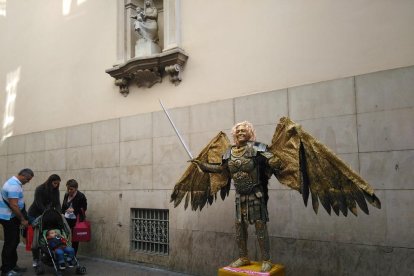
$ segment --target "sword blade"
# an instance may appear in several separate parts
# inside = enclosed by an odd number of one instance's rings
[[[165,113],[173,128],[180,141],[187,153],[191,159],[194,159],[192,154],[191,153],[182,137],[179,132],[171,118],[168,111],[167,110],[164,106],[161,100],[159,99],[160,104],[162,107]]]

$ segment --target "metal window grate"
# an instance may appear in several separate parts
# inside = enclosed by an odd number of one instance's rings
[[[131,245],[132,249],[143,253],[163,255],[168,255],[169,251],[169,210],[151,209],[131,209],[131,219],[132,231]]]

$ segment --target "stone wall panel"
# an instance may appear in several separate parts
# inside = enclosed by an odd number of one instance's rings
[[[88,146],[92,145],[92,125],[90,124],[82,124],[84,125],[80,125],[67,128],[66,136],[67,146],[68,148],[75,147]]]
[[[396,151],[378,152],[362,153],[360,154],[361,166],[361,175],[365,177],[368,182],[378,189],[413,189],[414,187],[413,171],[414,165],[414,150],[408,150],[406,151]]]
[[[63,129],[59,129],[49,130],[45,132],[45,149],[47,150],[62,149],[66,147],[66,136],[67,136],[66,132],[66,128],[61,128]]]
[[[181,163],[181,164],[177,162],[176,164],[168,164],[156,165],[152,167],[153,173],[153,182],[152,188],[156,190],[160,189],[161,190],[169,190],[172,192],[175,185],[179,180],[187,168],[190,163]]]
[[[189,160],[189,157],[182,145],[177,136],[170,136],[166,137],[159,137],[153,139],[153,165],[168,164],[182,164]],[[190,141],[188,135],[183,135],[183,139],[186,141]]]
[[[190,106],[190,133],[198,132],[217,131],[230,128],[235,123],[234,116],[233,100],[225,100],[209,103]]]
[[[234,191],[231,191],[228,197],[226,197],[223,202],[220,196],[220,192],[218,192],[216,201],[211,205],[206,204],[206,205],[202,210],[199,215],[199,224],[200,228],[204,231],[208,231],[226,233],[234,233],[235,229],[235,195]]]
[[[150,165],[152,162],[152,139],[141,139],[141,140],[122,142],[120,144],[120,166],[145,165]]]
[[[414,67],[406,67],[397,69],[378,72],[357,76],[355,78],[357,101],[357,107],[358,113],[374,112],[405,108],[410,108],[414,106]]]
[[[90,190],[101,191],[118,191],[120,187],[120,171],[119,167],[112,167],[110,168],[98,168],[92,169],[92,181],[91,185],[89,185],[88,189]]]
[[[25,151],[25,142],[26,136],[24,135],[16,135],[18,136],[14,136],[7,138],[7,149],[8,155],[18,154],[26,152]]]
[[[111,144],[105,144],[92,146],[92,156],[93,164],[95,168],[110,167],[119,166],[120,160],[120,144],[118,143],[113,143]]]
[[[153,183],[153,167],[150,165],[138,165],[134,166],[124,166],[120,167],[120,190],[148,190],[152,189]]]
[[[414,118],[414,108],[407,108],[405,109],[400,109],[387,111],[358,114],[358,132],[359,150],[362,152],[383,151],[406,150],[410,150],[414,149],[414,126],[413,122]]]
[[[23,155],[21,156],[24,156],[24,165],[19,162],[15,164],[14,171],[16,171],[17,172],[13,172],[16,173],[24,167],[26,167],[30,168],[34,171],[46,171],[46,161],[47,161],[49,165],[49,160],[46,160],[46,153],[45,151],[41,151],[39,152],[30,152]],[[20,155],[14,155],[16,157]],[[18,169],[17,166],[21,166]],[[11,155],[8,156],[13,158]],[[16,170],[17,167],[17,171]]]
[[[254,126],[258,125],[275,124],[278,122],[280,117],[287,116],[288,112],[287,93],[287,89],[280,90],[252,95],[238,98],[235,98],[235,122],[247,121],[251,122]]]
[[[78,183],[79,184],[79,188],[78,189],[83,192],[91,189],[93,185],[92,173],[92,169],[79,169],[75,170],[67,170],[66,172],[66,176],[67,180],[71,179],[75,179]]]
[[[92,145],[96,145],[112,143],[119,143],[120,139],[120,124],[119,119],[114,119],[112,120],[103,121],[97,122],[92,124]]]
[[[289,112],[290,117],[294,120],[302,120],[326,117],[331,117],[355,114],[355,102],[354,83],[353,78],[344,78],[301,86],[290,88],[288,90]]]
[[[47,171],[60,170],[66,170],[66,150],[64,149],[57,149],[59,150],[55,150],[45,151],[45,167]]]
[[[8,152],[8,142],[9,138],[7,139],[2,140],[4,141],[0,141],[0,156],[7,156]]]
[[[66,162],[67,168],[68,170],[81,169],[93,168],[92,157],[92,147],[90,146],[84,146],[86,147],[82,147],[68,148],[66,151]]]
[[[26,136],[25,143],[25,152],[44,151],[45,149],[45,133],[43,132],[39,132],[35,133],[31,133],[24,136]]]
[[[329,148],[335,153],[353,153],[358,152],[357,141],[356,123],[356,119],[355,115],[349,115],[345,116],[342,116],[325,118],[313,119],[302,121],[297,121],[302,125],[303,129],[309,133],[320,141]]]
[[[147,113],[143,114],[139,114],[139,115],[120,118],[120,141],[124,142],[126,141],[130,141],[142,139],[147,139],[152,138],[152,113]]]
[[[152,113],[153,123],[153,137],[159,137],[172,136],[176,135],[174,129],[168,119],[164,111],[161,111]],[[171,118],[178,130],[180,134],[185,134],[189,132],[190,122],[190,117],[189,115],[190,111],[189,107],[169,109],[165,106]]]

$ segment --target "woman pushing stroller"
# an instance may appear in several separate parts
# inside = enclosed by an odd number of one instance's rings
[[[60,176],[56,174],[51,174],[45,182],[37,187],[35,191],[34,200],[28,211],[29,221],[32,225],[36,219],[42,215],[47,208],[51,208],[57,210],[60,214],[61,210],[60,199],[60,195],[59,188],[61,180]],[[38,247],[36,239],[34,239],[32,244],[33,268],[37,266],[39,259],[38,251],[37,249]],[[35,236],[39,235],[37,228],[34,228]]]

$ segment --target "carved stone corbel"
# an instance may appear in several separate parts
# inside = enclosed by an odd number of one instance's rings
[[[120,92],[125,98],[129,93],[129,80],[126,78],[115,79],[115,85],[120,87]]]
[[[126,97],[129,93],[129,85],[134,81],[138,87],[145,87],[150,88],[156,83],[161,83],[163,75],[168,74],[170,77],[170,81],[176,85],[180,83],[182,79],[181,73],[188,58],[188,56],[181,48],[175,48],[165,52],[147,57],[141,58],[134,58],[122,64],[117,65],[105,71],[115,79],[115,85],[120,87],[120,93]]]
[[[165,72],[169,74],[170,76],[170,81],[174,83],[177,86],[181,81],[182,80],[181,75],[181,66],[178,64],[173,64],[175,65],[170,65],[165,67]]]

